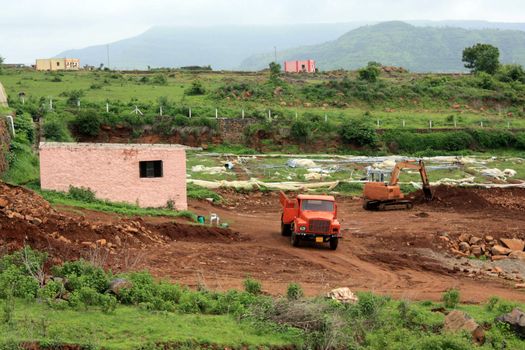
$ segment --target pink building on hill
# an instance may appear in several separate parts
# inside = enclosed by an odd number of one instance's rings
[[[89,188],[94,191],[97,198],[117,202],[124,202],[138,205],[142,207],[166,207],[170,202],[178,210],[187,210],[186,183],[186,158],[185,147],[177,145],[119,144],[60,143],[40,143],[40,163],[41,189],[67,192],[70,186]]]
[[[314,60],[299,60],[295,61],[285,61],[284,64],[284,71],[287,73],[299,73],[303,72],[310,73],[315,73],[316,69],[315,62]]]

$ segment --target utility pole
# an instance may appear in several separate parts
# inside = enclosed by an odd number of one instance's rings
[[[109,45],[110,44],[106,45],[107,51],[107,66],[109,70],[110,68],[110,58],[109,49]]]

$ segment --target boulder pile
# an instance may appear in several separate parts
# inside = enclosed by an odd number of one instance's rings
[[[514,238],[504,238],[496,239],[492,236],[488,235],[481,237],[470,234],[464,233],[453,239],[446,234],[442,234],[439,239],[447,243],[450,249],[456,256],[469,257],[474,257],[478,258],[485,257],[493,261],[508,259],[515,259],[525,261],[525,240]]]

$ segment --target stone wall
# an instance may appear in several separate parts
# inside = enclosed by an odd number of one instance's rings
[[[10,141],[11,140],[9,130],[7,123],[4,118],[0,118],[0,174],[6,171],[8,167],[7,158],[7,153],[9,149]]]
[[[229,118],[222,118],[218,120],[218,130],[222,140],[234,144],[240,144],[244,143],[244,131],[247,125],[258,123],[258,120],[254,118],[237,119]]]

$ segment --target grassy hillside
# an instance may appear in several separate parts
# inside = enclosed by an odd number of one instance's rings
[[[271,143],[274,135],[290,133],[292,144],[309,139],[329,141],[332,146],[340,146],[341,126],[352,120],[361,120],[371,128],[397,130],[389,140],[395,140],[399,151],[414,152],[421,140],[411,139],[410,144],[397,142],[405,135],[401,130],[467,128],[469,136],[454,134],[449,137],[463,138],[462,142],[450,146],[435,138],[424,145],[431,150],[439,143],[438,150],[456,151],[465,148],[478,150],[511,147],[522,148],[525,141],[522,135],[498,134],[504,141],[485,142],[474,129],[525,129],[525,79],[511,80],[502,72],[494,76],[420,74],[383,69],[377,81],[362,80],[356,71],[336,71],[307,75],[283,75],[272,78],[268,72],[256,73],[164,70],[139,72],[91,71],[48,73],[25,70],[6,70],[0,77],[8,92],[11,106],[20,115],[43,119],[43,134],[50,140],[63,141],[72,140],[71,132],[91,140],[96,139],[102,129],[124,134],[125,140],[138,139],[146,131],[164,137],[163,142],[182,142],[189,137],[199,137],[205,128],[213,137],[217,126],[216,116],[223,118],[239,118],[244,109],[245,117],[255,119],[257,123],[246,128],[243,133],[247,141]],[[22,90],[26,95],[24,104],[17,96]],[[167,140],[181,130],[180,139]],[[133,113],[137,107],[142,114]],[[161,105],[164,113],[160,117]]]
[[[465,70],[461,61],[463,49],[479,42],[493,44],[501,50],[501,58],[504,63],[514,63],[525,64],[525,32],[514,30],[497,30],[493,29],[471,30],[449,27],[417,27],[401,22],[387,22],[380,24],[358,28],[345,34],[336,40],[319,45],[301,47],[280,52],[282,60],[311,58],[317,60],[317,65],[321,70],[344,69],[354,69],[364,66],[370,61],[376,61],[386,65],[400,66],[414,72],[460,72]],[[272,60],[272,55],[268,53],[251,57],[243,62],[242,67],[246,69],[257,69],[263,67]]]

